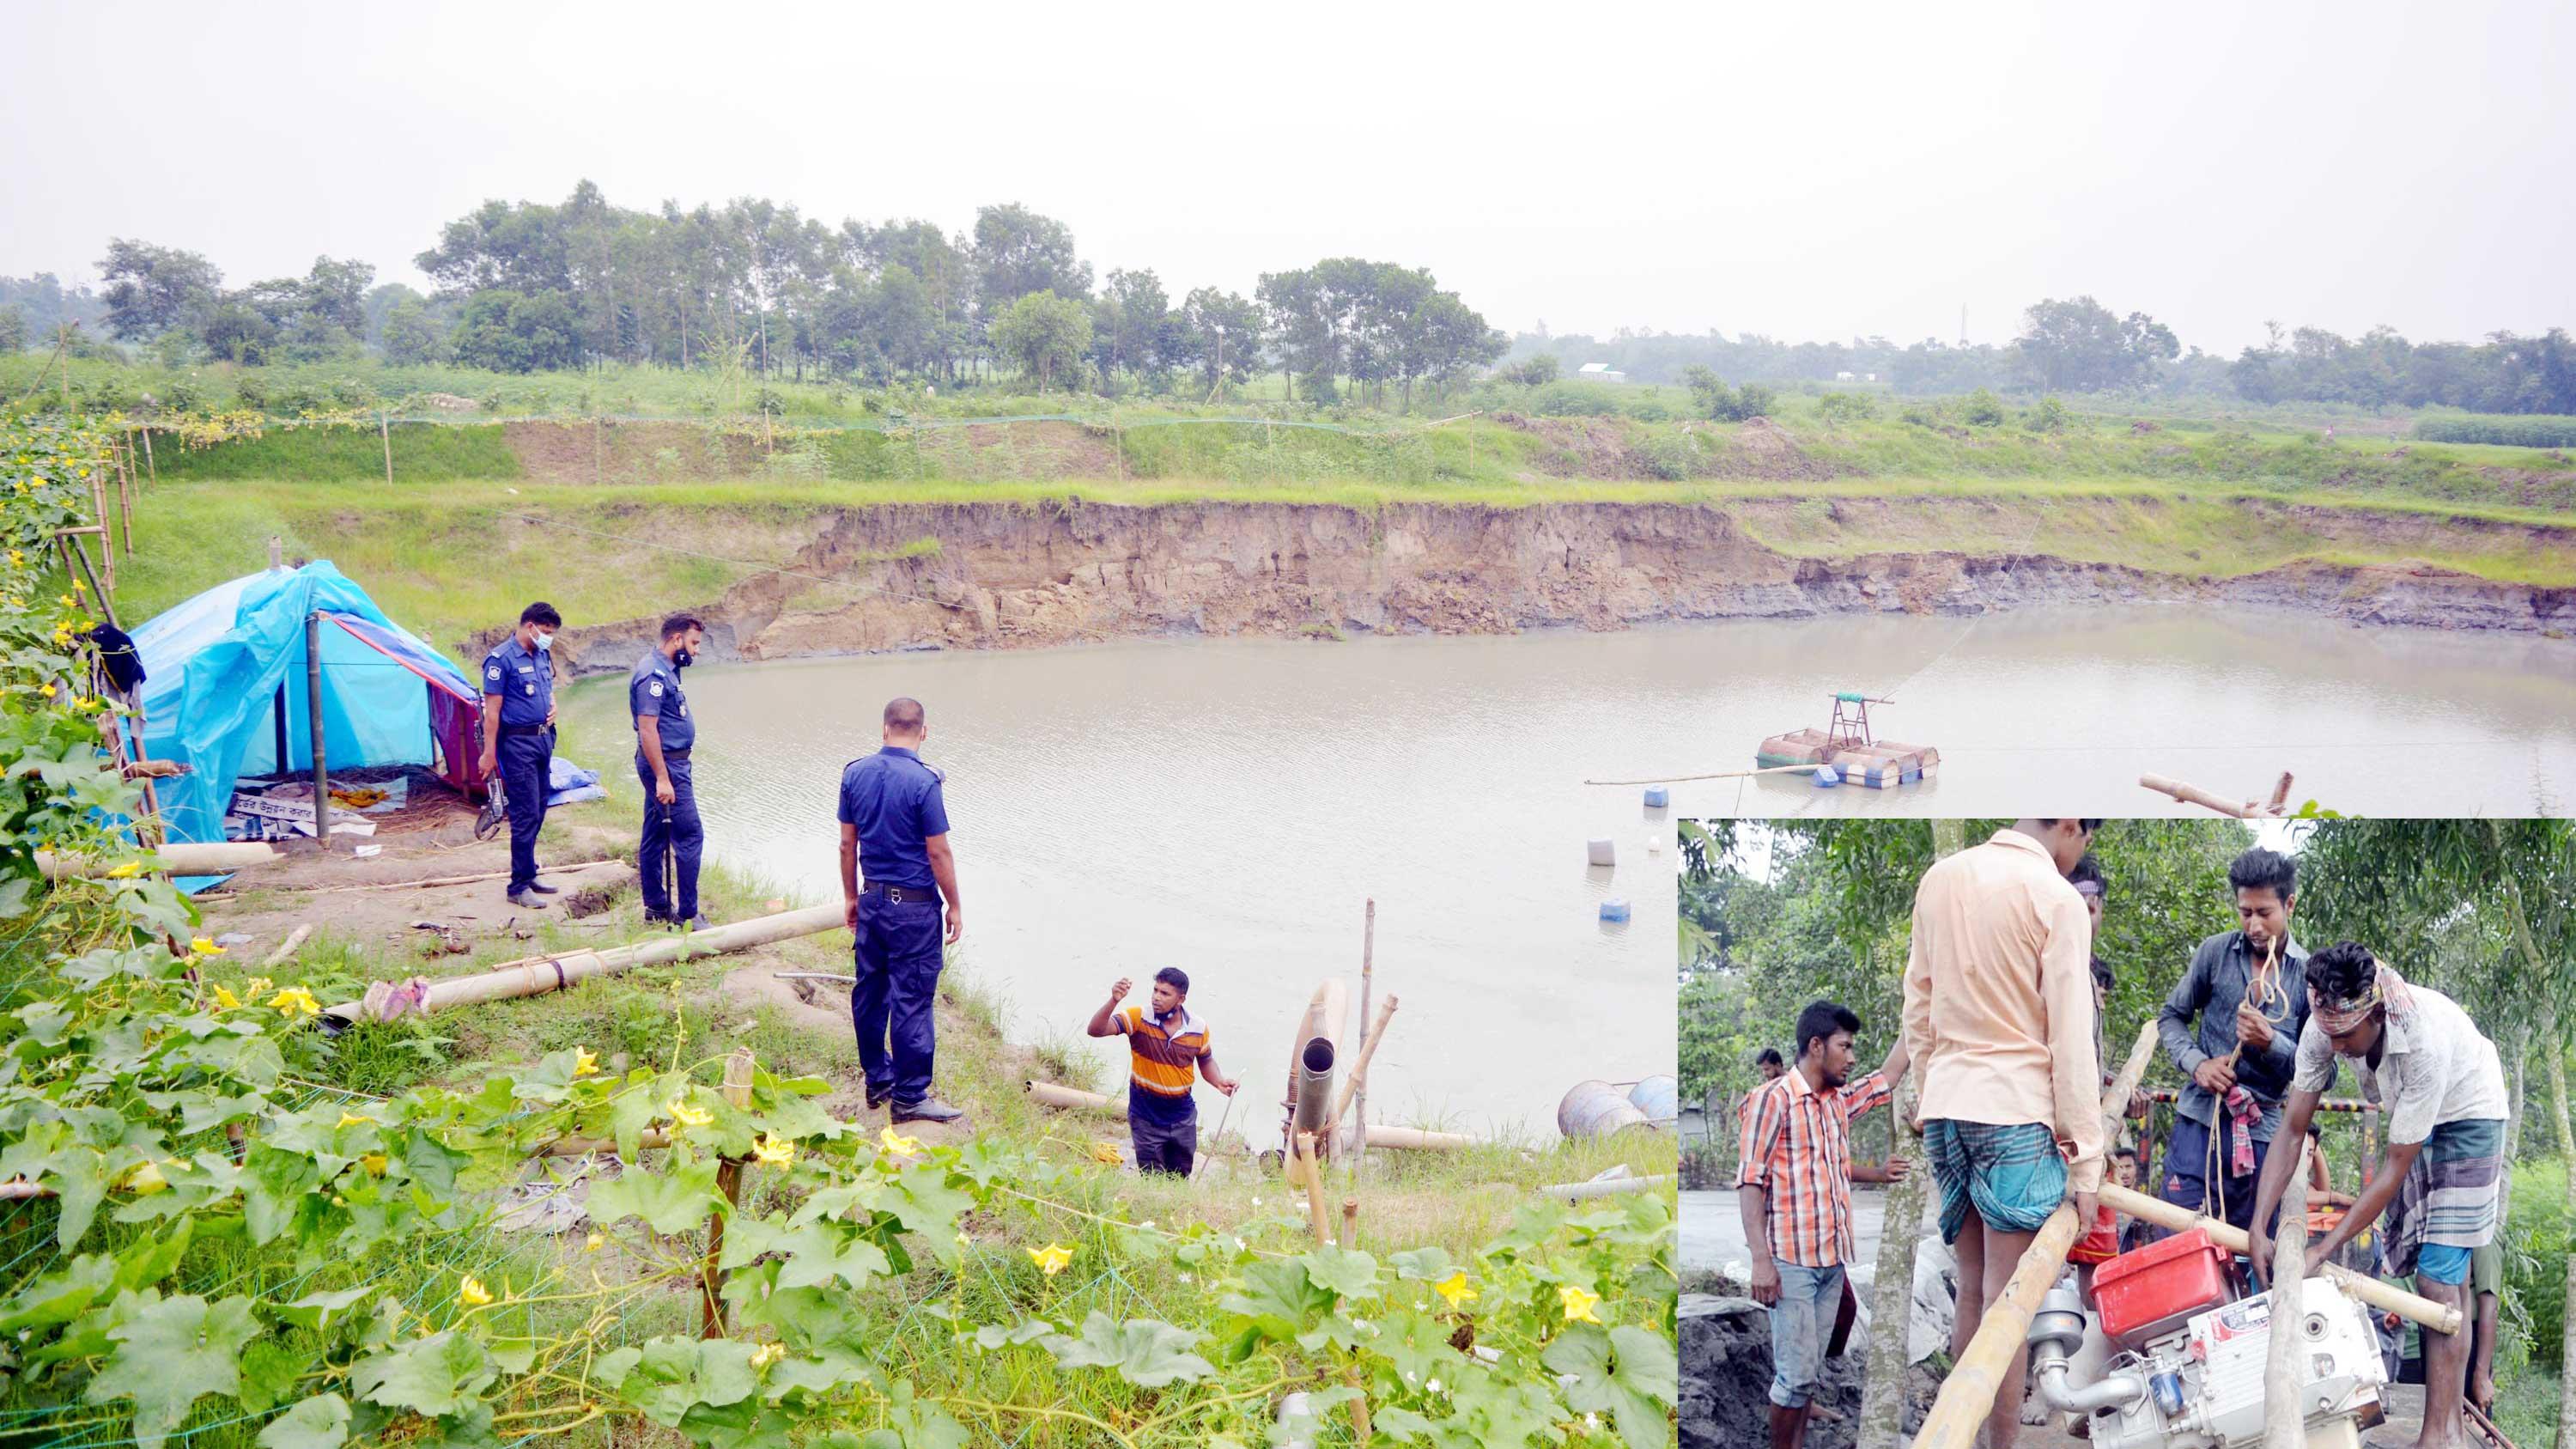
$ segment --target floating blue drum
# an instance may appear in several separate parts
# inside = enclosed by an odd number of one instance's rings
[[[1663,786],[1650,786],[1644,790],[1643,802],[1645,807],[1651,809],[1661,809],[1669,806],[1669,790]]]
[[[1602,901],[1599,908],[1599,919],[1605,923],[1624,923],[1630,920],[1630,904],[1626,899],[1613,898]]]
[[[1832,788],[1841,783],[1841,777],[1836,768],[1830,765],[1820,765],[1813,773],[1813,780],[1816,788]]]

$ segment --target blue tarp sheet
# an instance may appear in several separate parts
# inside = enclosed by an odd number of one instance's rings
[[[434,763],[442,740],[467,723],[478,692],[457,667],[384,615],[361,588],[323,560],[292,570],[272,570],[222,584],[142,624],[133,634],[144,666],[145,743],[154,757],[188,762],[192,774],[160,782],[159,800],[172,840],[222,841],[222,821],[239,779],[311,768],[307,721],[306,616],[318,610],[335,626],[322,629],[324,747],[331,768]],[[473,761],[451,759],[449,773],[461,787]],[[277,721],[283,704],[285,759],[279,758]]]

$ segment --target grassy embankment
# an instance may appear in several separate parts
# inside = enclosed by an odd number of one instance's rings
[[[2140,434],[2124,423],[2082,420],[2058,432],[1791,418],[1788,445],[1736,426],[1555,418],[1514,425],[1480,417],[1434,427],[1381,418],[1372,434],[1223,424],[1093,429],[1057,424],[898,433],[788,430],[771,453],[754,434],[667,434],[697,450],[688,458],[644,435],[608,452],[590,483],[588,429],[576,429],[573,465],[531,466],[532,443],[497,425],[396,427],[392,486],[373,429],[298,428],[192,451],[162,440],[159,482],[138,509],[135,554],[119,562],[120,600],[138,618],[258,565],[273,534],[292,556],[332,557],[395,614],[444,648],[516,611],[531,579],[577,619],[626,618],[636,597],[704,602],[754,570],[732,561],[781,562],[812,537],[817,517],[855,504],[982,502],[1033,508],[1067,497],[1136,505],[1224,501],[1329,504],[1369,510],[1406,503],[1501,507],[1580,502],[1704,504],[1730,510],[1748,535],[1790,555],[1829,558],[1902,550],[2040,554],[2196,575],[2234,576],[2309,559],[2350,565],[2426,563],[2512,583],[2576,582],[2576,471],[2539,449],[2336,440],[2177,421]]]

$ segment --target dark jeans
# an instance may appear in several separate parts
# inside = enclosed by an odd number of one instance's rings
[[[505,733],[496,746],[497,763],[506,794],[511,859],[508,893],[516,894],[536,881],[538,871],[534,847],[546,814],[553,731],[539,730],[528,733]]]
[[[854,949],[856,982],[851,999],[858,1050],[870,1095],[890,1095],[897,1106],[910,1106],[930,1096],[935,1050],[934,1001],[942,963],[942,909],[936,897],[896,904],[875,893],[864,893],[859,897]]]
[[[666,754],[665,761],[675,798],[667,807],[654,798],[655,782],[650,763],[639,753],[635,765],[644,790],[643,817],[639,853],[642,894],[647,915],[687,921],[697,916],[697,888],[704,836],[700,815],[694,796],[690,761],[685,754]],[[677,908],[665,886],[666,857],[676,854]]]
[[[2216,1196],[2224,1189],[2224,1220],[2241,1231],[2250,1231],[2257,1188],[2270,1143],[2258,1141],[2254,1144],[2254,1173],[2246,1176],[2227,1176],[2230,1155],[2240,1128],[2226,1118],[2223,1102],[2217,1110],[2220,1121],[2216,1165],[2221,1181],[2213,1186],[2206,1178],[2211,1166],[2212,1130],[2178,1113],[2169,1133],[2161,1197],[2168,1202],[2202,1212],[2205,1194],[2209,1199],[2209,1216],[2221,1216]]]
[[[1131,1083],[1129,1117],[1136,1162],[1140,1172],[1162,1172],[1187,1177],[1193,1172],[1197,1131],[1197,1113],[1192,1098],[1165,1099]]]

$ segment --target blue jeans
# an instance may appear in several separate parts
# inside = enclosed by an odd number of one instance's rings
[[[510,839],[510,871],[507,894],[515,894],[535,882],[538,874],[534,848],[546,814],[553,733],[548,729],[526,733],[507,733],[496,743],[496,765],[504,783]]]
[[[896,904],[875,893],[860,895],[854,946],[856,983],[852,993],[852,1010],[859,1054],[870,1096],[888,1096],[899,1106],[913,1105],[930,1096],[935,1050],[934,1002],[942,963],[942,909],[936,897]]]
[[[1768,1394],[1771,1403],[1784,1408],[1805,1408],[1820,1376],[1832,1326],[1839,1311],[1845,1267],[1840,1264],[1819,1268],[1779,1262],[1780,1295],[1769,1310],[1775,1370]]]
[[[703,844],[703,829],[693,790],[691,763],[685,752],[664,756],[675,799],[667,808],[654,797],[655,783],[650,763],[639,753],[635,765],[644,790],[643,819],[639,845],[641,891],[647,916],[687,921],[697,916],[697,889]],[[665,857],[676,856],[676,904],[664,886]]]

